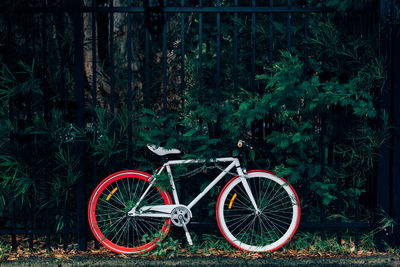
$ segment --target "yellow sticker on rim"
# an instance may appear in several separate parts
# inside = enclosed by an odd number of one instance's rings
[[[233,202],[237,195],[236,193],[235,193],[232,198],[229,204],[228,209],[231,209]]]
[[[117,188],[114,188],[108,196],[107,195],[106,201],[108,201],[111,197],[117,190],[119,188],[115,187]]]

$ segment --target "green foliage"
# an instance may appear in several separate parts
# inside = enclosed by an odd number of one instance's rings
[[[377,127],[376,95],[384,78],[384,69],[375,49],[369,40],[360,40],[342,35],[334,24],[329,21],[323,22],[317,18],[310,27],[311,35],[309,43],[312,54],[309,58],[308,73],[296,47],[290,51],[281,50],[280,55],[274,63],[263,66],[264,72],[257,75],[258,83],[265,85],[252,94],[246,89],[240,89],[238,96],[225,95],[225,100],[217,104],[212,96],[199,101],[199,94],[203,93],[195,79],[198,68],[195,57],[193,62],[189,62],[188,70],[190,74],[183,122],[182,126],[189,129],[185,136],[205,135],[212,137],[217,131],[219,150],[213,155],[222,155],[228,152],[225,148],[235,143],[235,139],[248,136],[254,124],[269,117],[273,122],[263,140],[253,137],[257,145],[255,153],[249,157],[255,165],[265,166],[265,162],[274,164],[274,171],[280,175],[288,178],[291,183],[300,182],[306,177],[311,184],[309,188],[317,201],[328,207],[335,203],[340,193],[344,198],[347,216],[351,216],[355,198],[366,192],[365,186],[367,180],[373,177],[379,148],[387,137],[387,124],[382,128]],[[337,183],[348,184],[341,192],[337,192]],[[282,24],[278,19],[274,25],[278,31]],[[267,161],[263,158],[267,153],[272,158]],[[348,8],[348,2],[343,1],[343,9]],[[228,87],[233,78],[226,78]],[[205,65],[205,69],[210,68],[212,74],[212,66]],[[296,188],[301,188],[301,184],[297,183]],[[325,172],[321,173],[323,163]],[[221,94],[230,91],[224,89]],[[282,33],[286,30],[283,26]],[[235,156],[239,151],[234,151]],[[340,70],[344,68],[346,72]]]
[[[287,178],[299,191],[303,190],[302,181],[306,178],[310,185],[311,197],[307,203],[302,203],[310,212],[310,220],[319,220],[317,206],[324,205],[333,220],[340,217],[344,220],[352,217],[356,199],[365,194],[367,181],[374,176],[379,148],[387,137],[388,124],[381,128],[377,127],[378,116],[376,98],[385,75],[383,65],[372,42],[368,39],[360,40],[351,35],[346,36],[329,20],[323,20],[320,15],[313,15],[310,24],[309,52],[308,65],[304,63],[302,47],[303,41],[296,39],[301,28],[293,26],[293,46],[290,50],[282,49],[274,55],[273,63],[264,55],[256,59],[257,73],[256,78],[257,86],[254,92],[250,91],[251,79],[248,74],[249,61],[239,61],[239,89],[237,95],[232,94],[233,82],[232,57],[228,56],[233,48],[232,30],[221,28],[224,42],[221,52],[223,69],[219,102],[216,98],[215,83],[216,44],[214,38],[206,38],[214,29],[204,23],[202,76],[199,80],[199,54],[197,28],[194,26],[194,42],[188,44],[185,60],[186,86],[183,96],[183,104],[175,105],[166,112],[159,101],[155,101],[153,107],[136,109],[129,113],[124,108],[117,114],[113,115],[105,108],[96,110],[97,121],[93,126],[94,135],[90,143],[101,164],[108,167],[111,157],[126,158],[127,130],[131,122],[134,136],[134,164],[146,169],[155,168],[145,146],[151,143],[169,148],[176,147],[182,150],[187,158],[195,157],[208,159],[228,155],[241,156],[243,164],[253,168],[270,168],[279,175]],[[285,21],[277,18],[274,24],[275,36],[273,47],[279,48],[285,46],[286,30]],[[232,148],[239,138],[252,139],[255,149],[248,153]],[[239,35],[243,38],[249,37],[249,21],[247,17],[239,19]],[[257,38],[267,41],[269,34],[268,29],[257,19]],[[266,133],[253,135],[252,128],[266,119],[270,122],[266,127]],[[250,49],[239,44],[239,58],[250,58]],[[344,202],[344,212],[336,215],[335,204],[340,195]],[[158,178],[163,187],[168,189],[168,177],[164,175]],[[342,1],[339,7],[344,11],[351,8],[348,1]],[[225,14],[221,19],[227,21],[233,18]],[[370,216],[370,212],[364,209],[363,216]],[[345,185],[339,193],[338,184]],[[336,4],[331,0],[327,6]],[[181,170],[176,173],[183,173],[188,170]],[[141,102],[133,104],[140,106]]]
[[[327,253],[339,255],[352,255],[355,251],[355,245],[347,235],[339,244],[335,236],[329,237],[323,240],[318,233],[299,232],[296,236],[296,240],[294,246],[296,250],[308,250],[308,252],[312,254],[319,255]]]
[[[152,255],[158,257],[168,258],[172,258],[177,257],[178,253],[178,252],[181,248],[178,240],[175,239],[170,236],[165,237],[164,238],[163,233],[154,233],[153,235],[149,235],[147,234],[143,236],[142,237],[142,241],[145,242],[150,242],[156,239],[157,239],[155,248],[143,254],[148,255]]]
[[[62,213],[62,208],[76,203],[70,195],[75,193],[74,185],[81,174],[77,169],[78,162],[84,159],[74,151],[75,142],[79,141],[86,147],[90,169],[85,175],[89,187],[94,188],[95,184],[91,178],[95,168],[97,176],[102,177],[116,170],[125,169],[153,170],[160,162],[147,150],[146,145],[152,144],[178,148],[184,152],[184,158],[211,158],[233,155],[242,159],[242,164],[249,168],[269,169],[286,178],[300,192],[310,190],[310,198],[301,205],[309,212],[309,220],[319,220],[319,208],[323,205],[330,220],[352,218],[356,199],[365,195],[367,182],[375,176],[379,148],[388,136],[387,116],[378,112],[376,103],[381,84],[385,77],[382,60],[377,56],[374,37],[362,40],[338,30],[331,13],[325,20],[321,14],[310,14],[307,64],[305,63],[304,20],[302,16],[293,16],[291,31],[292,46],[287,50],[287,16],[274,15],[271,59],[265,49],[270,39],[268,16],[256,15],[255,65],[256,81],[254,85],[250,74],[251,64],[251,20],[249,14],[240,14],[238,21],[238,92],[234,91],[234,75],[233,62],[234,34],[231,25],[233,14],[221,14],[221,86],[217,100],[216,77],[217,48],[214,24],[204,22],[215,20],[214,14],[203,14],[203,44],[198,48],[198,32],[199,22],[196,17],[186,29],[184,68],[186,87],[181,91],[175,68],[168,69],[167,106],[163,103],[162,70],[158,68],[159,52],[154,47],[151,55],[157,55],[151,65],[150,107],[144,107],[143,84],[135,84],[132,108],[128,109],[127,98],[117,99],[116,109],[111,112],[107,95],[85,119],[85,128],[76,129],[66,115],[75,113],[74,109],[64,111],[59,104],[61,96],[51,91],[37,68],[39,63],[34,60],[30,63],[20,61],[12,70],[0,61],[0,221],[6,226],[10,225],[9,207],[14,205],[16,209],[36,211],[34,222],[40,225],[40,212],[51,207],[56,209],[56,230],[73,225]],[[126,70],[123,59],[120,67],[115,65],[116,91],[126,92]],[[344,14],[359,5],[353,1],[327,0],[327,7],[337,9]],[[65,98],[69,101],[74,100],[71,68],[65,67]],[[250,139],[255,150],[247,151],[234,149],[237,139]],[[173,67],[180,61],[175,45],[167,49],[174,57],[167,62]],[[209,202],[210,216],[214,216],[215,199],[219,192],[213,189]],[[334,205],[340,195],[344,200],[344,210],[338,215]],[[156,178],[163,188],[169,191],[167,175]],[[133,72],[134,80],[142,80],[141,70]],[[64,35],[61,47],[72,49]],[[178,176],[189,170],[182,168],[172,171]],[[383,128],[377,127],[380,115],[386,123]],[[372,213],[363,207],[362,216],[367,217]],[[59,79],[62,72],[57,68],[54,79]],[[199,48],[202,52],[202,66],[199,65]],[[198,189],[204,189],[206,181],[201,181]],[[303,189],[304,178],[310,186]],[[151,36],[157,44],[159,36]],[[132,140],[128,140],[128,132],[132,132]],[[338,184],[343,185],[342,190],[338,193]],[[92,111],[90,106],[85,106],[85,111]],[[321,5],[321,0],[310,4]],[[222,6],[230,4],[226,1],[222,1]],[[49,97],[44,99],[44,89]],[[56,57],[51,57],[50,61],[57,61]],[[284,0],[276,3],[286,5]]]
[[[27,64],[22,61],[18,63],[17,70],[12,72],[2,61],[0,71],[0,146],[1,150],[0,161],[0,211],[2,226],[11,227],[11,212],[14,212],[17,219],[24,214],[32,214],[32,224],[40,228],[44,222],[41,218],[41,212],[51,207],[56,208],[56,230],[63,229],[62,208],[70,204],[69,194],[74,194],[73,188],[79,174],[76,169],[76,164],[79,159],[71,150],[70,144],[77,140],[82,139],[82,132],[66,121],[60,119],[62,115],[60,109],[56,108],[55,103],[57,99],[43,99],[43,82],[38,76],[34,59],[31,64]],[[69,227],[73,222],[69,219]],[[46,112],[43,107],[48,107]]]
[[[11,251],[11,246],[10,244],[6,244],[2,241],[0,241],[0,262],[4,261],[7,257],[8,255]]]
[[[95,110],[97,121],[94,125],[91,125],[90,130],[92,133],[92,138],[87,140],[94,151],[93,155],[99,156],[98,164],[102,164],[105,166],[109,164],[112,156],[119,154],[124,151],[123,146],[127,144],[124,143],[124,137],[126,134],[126,129],[127,125],[125,120],[123,118],[124,114],[123,113],[112,116],[112,114],[107,113],[107,109],[96,107]]]
[[[200,244],[200,248],[206,251],[213,249],[225,251],[236,251],[236,249],[232,245],[227,242],[225,238],[211,234],[203,234],[202,237],[202,243]]]

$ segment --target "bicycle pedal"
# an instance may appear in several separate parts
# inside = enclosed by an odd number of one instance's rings
[[[187,227],[183,219],[183,216],[181,215],[179,215],[179,220],[181,221],[182,225],[182,226],[184,229],[186,237],[187,240],[189,245],[192,246],[193,244],[192,239],[189,232]]]
[[[189,232],[185,232],[186,237],[189,245],[192,246],[193,244],[191,237]]]

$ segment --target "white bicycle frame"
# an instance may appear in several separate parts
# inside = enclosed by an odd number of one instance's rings
[[[188,208],[189,210],[201,200],[221,179],[235,167],[236,167],[236,171],[243,185],[245,190],[248,195],[255,210],[258,214],[260,212],[258,208],[246,178],[246,175],[243,171],[237,158],[228,157],[226,158],[218,158],[207,161],[211,163],[222,162],[231,162],[211,183],[190,202],[187,206],[180,204],[172,173],[171,169],[171,165],[193,164],[206,162],[206,160],[195,159],[183,160],[174,160],[164,163],[155,176],[150,177],[151,182],[136,204],[128,213],[129,216],[154,217],[169,217],[174,208],[180,206],[184,206]],[[157,178],[166,168],[172,190],[174,202],[176,204],[168,205],[145,206],[136,211],[137,207],[147,194],[150,189],[154,184]]]

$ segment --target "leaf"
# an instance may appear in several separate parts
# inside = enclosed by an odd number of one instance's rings
[[[293,143],[296,143],[301,141],[302,139],[301,134],[299,133],[297,133],[293,135],[292,139]]]
[[[255,152],[252,148],[249,152],[250,158],[252,161],[255,161]]]
[[[182,135],[185,137],[190,137],[194,135],[197,131],[197,128],[191,128],[189,131]]]
[[[236,149],[234,149],[232,154],[233,156],[234,157],[240,156],[239,155],[239,151]]]
[[[288,148],[289,147],[289,143],[288,139],[283,139],[277,144],[279,148],[284,149]]]

